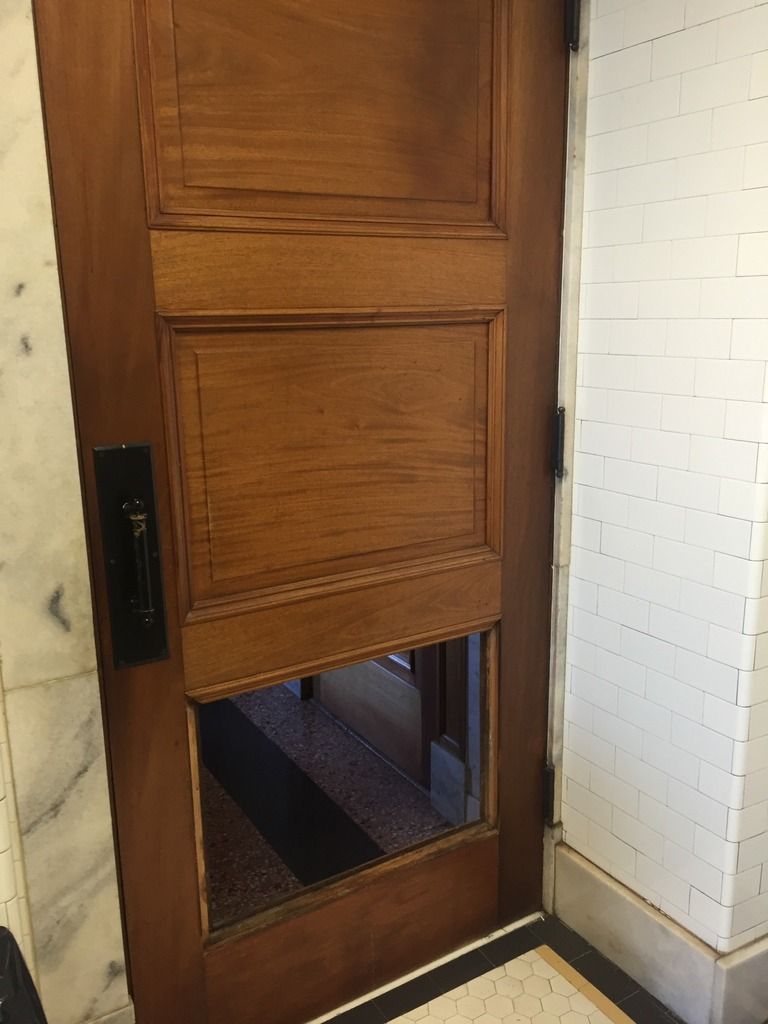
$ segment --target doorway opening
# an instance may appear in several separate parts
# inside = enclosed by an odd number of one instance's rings
[[[451,641],[406,651],[196,706],[201,847],[208,930],[214,933],[311,888],[482,820],[486,707],[485,636],[476,634]]]

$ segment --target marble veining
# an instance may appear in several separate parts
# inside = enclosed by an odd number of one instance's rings
[[[0,654],[8,729],[8,755],[2,758],[6,787],[12,779],[18,804],[18,826],[12,854],[27,892],[13,893],[13,906],[28,905],[39,987],[51,1024],[126,1024],[133,1019],[127,990],[103,736],[70,385],[60,297],[30,0],[1,0],[0,5],[0,213],[0,419],[0,463],[3,467],[3,500],[0,504]]]
[[[65,632],[71,632],[72,628],[72,624],[70,619],[66,615],[62,609],[62,605],[65,589],[63,585],[58,585],[54,590],[48,602],[48,610],[50,614],[61,626]]]
[[[81,1024],[123,1007],[128,1002],[119,916],[117,912],[117,888],[97,676],[93,673],[12,691],[5,697],[17,785],[18,811],[24,849],[41,993],[52,1024]]]
[[[0,83],[4,100],[0,121],[0,222],[3,228],[0,249],[0,414],[4,426],[0,436],[0,456],[4,477],[4,498],[0,512],[0,646],[6,690],[92,670],[95,664],[91,609],[71,400],[40,105],[38,78],[29,0],[6,0],[0,7]]]

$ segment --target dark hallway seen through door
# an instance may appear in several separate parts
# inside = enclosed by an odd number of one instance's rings
[[[212,931],[230,925],[313,886],[419,844],[480,819],[484,728],[482,672],[483,636],[477,634],[457,640],[403,652],[198,706],[200,801],[209,925]]]

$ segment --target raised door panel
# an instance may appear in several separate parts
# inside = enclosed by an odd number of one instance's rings
[[[497,230],[502,222],[503,134],[501,128],[506,2],[495,0],[258,0],[136,0],[139,47],[149,61],[140,60],[148,179],[157,223],[198,218],[266,218],[285,228],[293,220],[316,223],[356,222],[359,231],[372,222]]]
[[[367,871],[353,887],[347,878],[327,890],[325,901],[311,904],[312,913],[299,912],[276,922],[268,931],[233,936],[229,942],[210,945],[204,953],[209,1021],[219,1024],[288,1024],[307,1019],[307,988],[310,992],[312,1013],[322,1013],[362,995],[456,947],[487,934],[498,922],[496,899],[499,871],[498,836],[488,825],[478,825]],[[296,949],[309,950],[297,979]],[[326,897],[343,892],[337,903]]]
[[[180,549],[185,553],[190,609],[261,593],[270,588],[305,586],[345,575],[396,569],[409,563],[488,552],[497,546],[499,479],[501,334],[497,318],[477,320],[370,323],[347,320],[332,324],[170,325],[168,332],[171,401],[175,407],[178,487],[182,508]]]

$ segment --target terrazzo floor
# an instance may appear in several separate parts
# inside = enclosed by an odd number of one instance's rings
[[[431,806],[429,796],[312,701],[300,701],[286,686],[276,686],[233,698],[233,702],[266,735],[373,839],[388,854],[435,836],[450,826]]]
[[[432,807],[428,794],[409,780],[312,701],[302,701],[285,686],[276,686],[201,708],[201,747],[203,754],[200,785],[209,913],[213,929],[227,926],[301,890],[305,886],[432,838],[451,827]],[[312,865],[302,864],[301,850],[313,850]],[[241,757],[234,763],[230,741],[241,748]],[[271,804],[263,787],[270,786]],[[311,877],[301,867],[316,872]]]
[[[210,772],[203,767],[200,776],[203,817],[206,824],[205,841],[209,913],[212,925],[216,928],[237,920],[254,909],[301,890],[301,883],[274,851],[231,797]]]

